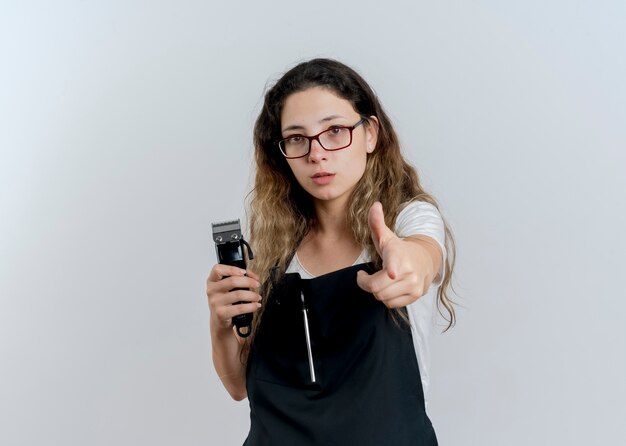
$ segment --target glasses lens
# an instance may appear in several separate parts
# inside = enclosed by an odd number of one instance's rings
[[[284,155],[288,157],[295,157],[304,156],[308,151],[308,147],[309,143],[308,139],[300,136],[294,136],[283,140],[282,139],[279,143],[280,148]]]
[[[323,147],[328,150],[333,150],[343,148],[348,146],[351,142],[351,132],[349,128],[344,128],[338,127],[336,128],[332,128],[319,135],[319,139]]]

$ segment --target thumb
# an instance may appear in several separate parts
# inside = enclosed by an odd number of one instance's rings
[[[375,202],[370,209],[368,217],[368,223],[370,227],[372,238],[376,249],[383,262],[383,269],[385,269],[389,278],[394,279],[396,278],[397,266],[394,258],[389,251],[385,252],[385,249],[389,240],[397,237],[395,233],[386,225],[384,218],[384,214],[381,202]]]
[[[368,223],[371,231],[371,235],[378,254],[382,256],[382,250],[386,240],[393,232],[387,226],[384,219],[384,211],[381,203],[377,201],[370,208],[368,216]]]

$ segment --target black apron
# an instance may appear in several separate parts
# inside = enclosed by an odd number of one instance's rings
[[[251,429],[243,446],[370,445],[392,445],[396,446],[437,445],[435,433],[425,412],[423,391],[410,329],[407,323],[394,321],[388,309],[371,295],[358,287],[355,274],[361,269],[372,272],[371,264],[359,264],[312,279],[301,279],[299,274],[287,274],[273,286],[273,290],[264,303],[265,307],[248,359],[246,376],[247,390],[251,411]],[[309,329],[309,350],[306,332],[307,324]],[[303,312],[303,301],[307,316],[306,321]]]

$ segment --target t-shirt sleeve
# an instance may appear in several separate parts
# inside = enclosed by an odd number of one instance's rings
[[[441,249],[443,255],[440,270],[430,286],[438,286],[442,283],[445,272],[445,263],[447,254],[445,246],[445,229],[442,217],[437,208],[430,203],[421,201],[414,201],[409,203],[401,210],[396,219],[395,226],[395,232],[399,237],[404,238],[413,235],[425,235],[430,237],[437,241]]]

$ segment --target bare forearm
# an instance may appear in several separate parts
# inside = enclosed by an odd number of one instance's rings
[[[222,383],[233,399],[239,401],[243,399],[247,396],[246,390],[245,369],[245,365],[241,362],[246,358],[241,353],[243,346],[232,329],[228,328],[216,327],[220,324],[211,323],[212,356],[214,367]]]
[[[246,271],[230,265],[216,264],[212,269],[207,280],[207,295],[210,311],[210,327],[212,346],[212,352],[214,367],[223,384],[233,399],[240,400],[246,397],[245,364],[247,352],[241,350],[246,346],[235,333],[232,326],[232,318],[241,314],[252,313],[259,310],[261,297],[254,289],[260,286],[257,275],[251,271]]]
[[[432,268],[429,272],[429,282],[432,282],[436,277],[443,261],[443,257],[441,249],[438,243],[431,237],[423,235],[413,235],[403,240],[413,242],[413,246],[416,248],[416,255],[426,256],[427,257]]]

